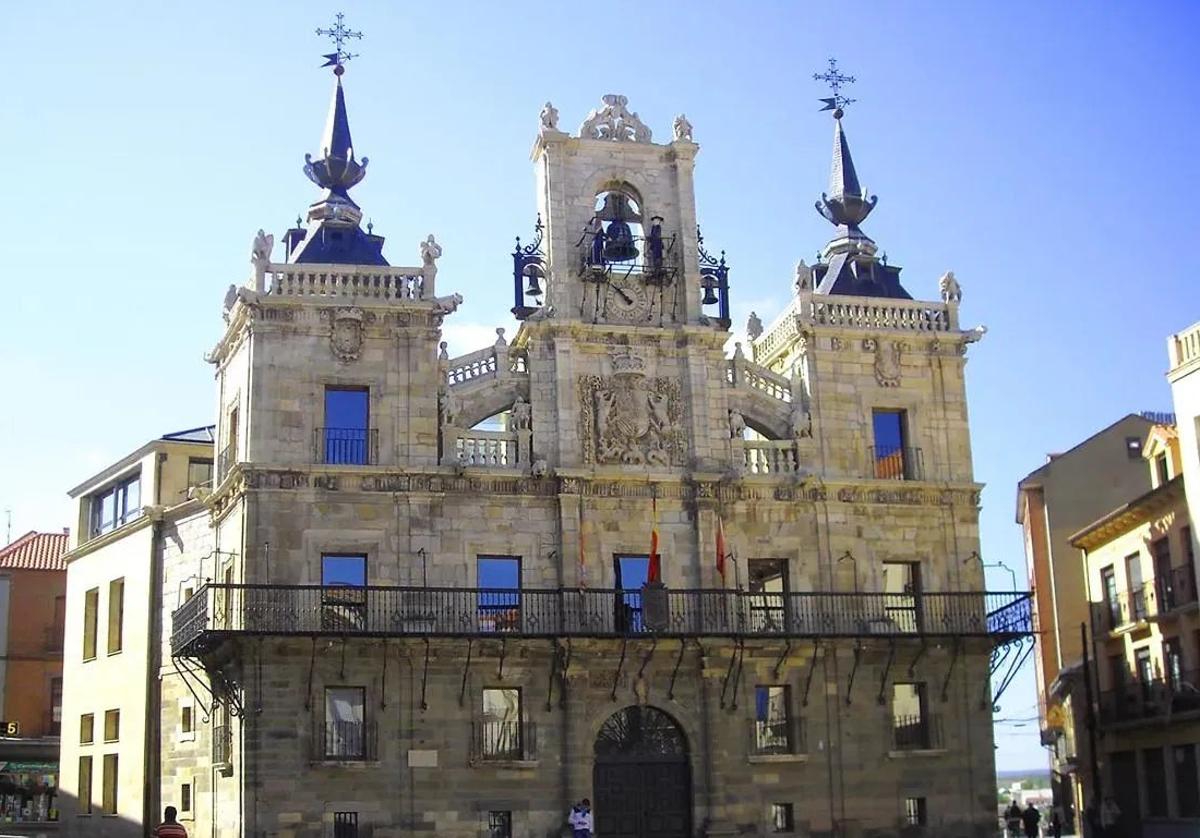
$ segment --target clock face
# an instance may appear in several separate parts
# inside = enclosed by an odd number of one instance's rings
[[[606,296],[605,309],[607,316],[611,319],[626,322],[645,321],[649,314],[650,297],[646,288],[640,281],[629,278],[613,278],[604,292]]]

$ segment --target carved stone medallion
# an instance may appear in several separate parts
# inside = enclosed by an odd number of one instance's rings
[[[878,385],[885,387],[895,387],[899,385],[901,376],[900,358],[902,346],[899,342],[878,340],[873,342],[875,355],[874,370]]]
[[[338,309],[334,312],[330,338],[331,349],[335,357],[342,363],[349,363],[355,361],[360,357],[363,345],[363,312],[356,307]]]
[[[581,436],[585,462],[601,464],[649,465],[666,466],[683,464],[685,458],[679,381],[673,379],[645,377],[643,359],[628,353],[614,357],[612,376],[580,376],[579,393],[581,413]]]

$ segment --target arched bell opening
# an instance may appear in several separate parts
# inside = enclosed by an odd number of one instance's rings
[[[621,838],[685,838],[691,834],[692,796],[689,748],[683,729],[669,714],[653,706],[633,705],[617,711],[602,724],[595,741],[593,778],[596,834]]]

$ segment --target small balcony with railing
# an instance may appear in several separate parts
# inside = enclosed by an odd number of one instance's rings
[[[1110,725],[1121,725],[1153,720],[1164,721],[1185,714],[1194,714],[1200,712],[1200,670],[1185,670],[1159,678],[1130,680],[1112,689],[1101,691],[1099,705],[1101,722]]]
[[[1143,627],[1150,621],[1159,621],[1177,616],[1187,608],[1196,606],[1198,601],[1195,575],[1191,565],[1185,565],[1172,569],[1165,575],[1126,591],[1119,591],[1097,603],[1092,603],[1098,630],[1109,633],[1123,632]]]
[[[805,719],[801,717],[778,719],[754,719],[749,721],[749,755],[752,761],[757,757],[761,761],[797,756],[807,753]]]
[[[377,465],[379,461],[379,434],[377,428],[353,428],[319,427],[314,429],[314,461],[319,464],[334,465]]]
[[[471,762],[475,764],[529,762],[537,759],[537,748],[536,725],[532,722],[485,720],[473,721],[471,731]]]
[[[313,762],[370,762],[378,759],[378,737],[376,724],[371,721],[318,721],[314,722],[310,757]]]
[[[867,450],[870,464],[869,476],[875,479],[901,481],[919,481],[925,479],[922,449],[914,447],[880,446],[872,446]]]
[[[890,739],[893,752],[938,750],[944,747],[940,717],[930,714],[909,716],[893,716],[890,720]]]
[[[777,638],[848,637],[987,637],[999,642],[1030,635],[1032,628],[1030,598],[1027,592],[930,592],[903,595],[879,593],[769,593],[711,589],[543,589],[225,584],[209,582],[172,614],[172,646],[174,655],[199,656],[235,636],[452,637],[602,638],[607,637],[773,637]]]
[[[1172,569],[1164,575],[1154,580],[1154,589],[1157,602],[1156,616],[1160,618],[1171,615],[1189,606],[1195,606],[1198,601],[1196,579],[1193,565],[1189,563]]]

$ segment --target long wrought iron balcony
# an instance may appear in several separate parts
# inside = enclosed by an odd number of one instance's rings
[[[755,593],[728,590],[660,589],[651,596],[636,590],[285,586],[208,583],[172,614],[172,654],[186,656],[201,654],[231,636],[452,637],[696,637],[715,636],[795,638],[965,636],[990,637],[1000,642],[1032,634],[1030,595],[1026,592],[956,592],[909,594],[857,593]]]
[[[1101,721],[1106,724],[1122,724],[1154,719],[1163,720],[1179,714],[1200,712],[1200,671],[1187,670],[1148,680],[1131,680],[1119,688],[1100,692],[1100,709]]]

